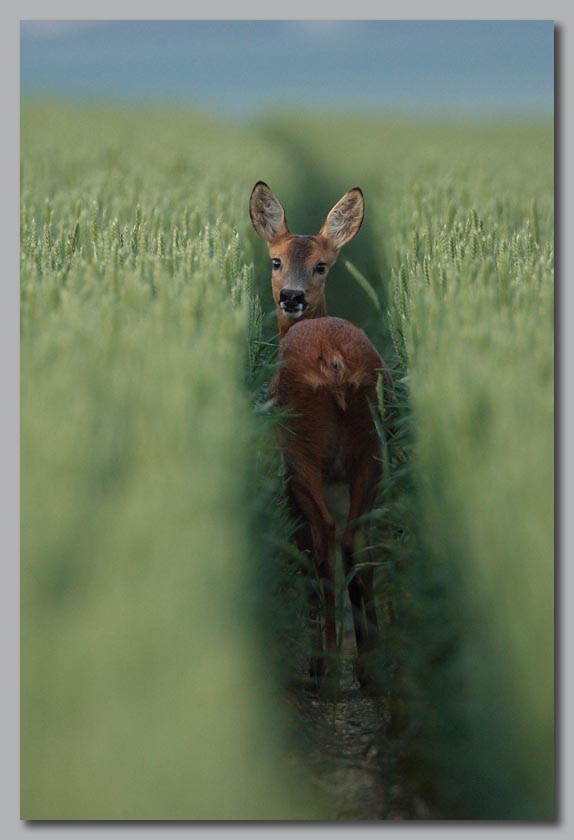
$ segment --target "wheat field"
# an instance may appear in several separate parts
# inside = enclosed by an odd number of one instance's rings
[[[306,749],[291,685],[306,643],[301,586],[282,497],[282,472],[265,390],[276,364],[276,334],[267,251],[250,226],[247,201],[254,182],[265,179],[283,202],[293,231],[315,234],[332,204],[352,185],[364,188],[367,213],[362,231],[339,259],[326,288],[330,313],[360,322],[393,369],[400,420],[399,439],[387,448],[381,497],[388,515],[375,528],[379,608],[383,626],[378,685],[386,700],[376,747],[385,758],[380,791],[396,782],[408,793],[411,818],[552,820],[554,812],[553,579],[553,127],[543,122],[469,124],[275,115],[246,126],[180,110],[118,109],[27,100],[21,111],[21,734],[22,818],[30,820],[335,820],[336,804],[318,787],[306,761]]]

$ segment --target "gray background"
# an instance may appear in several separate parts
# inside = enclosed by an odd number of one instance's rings
[[[275,831],[282,835],[314,836],[335,831],[338,837],[359,832],[385,832],[405,838],[416,837],[422,831],[440,836],[446,834],[498,837],[565,833],[573,824],[568,792],[572,790],[572,728],[567,718],[567,709],[572,706],[572,659],[563,655],[573,635],[572,611],[566,606],[574,600],[570,562],[572,543],[571,511],[573,507],[571,484],[565,477],[572,474],[573,448],[566,432],[573,427],[571,366],[574,346],[569,325],[573,310],[572,284],[568,282],[572,260],[572,247],[564,231],[571,231],[572,175],[566,151],[572,144],[572,61],[572,5],[564,2],[483,2],[462,7],[460,3],[437,0],[432,5],[424,2],[379,3],[356,0],[352,5],[336,1],[309,4],[298,0],[280,8],[252,0],[235,9],[231,2],[210,2],[208,6],[173,0],[157,4],[144,0],[133,2],[101,0],[98,4],[85,3],[80,11],[85,17],[120,18],[157,18],[160,12],[174,18],[242,16],[265,19],[277,10],[278,16],[340,18],[352,13],[359,18],[429,18],[430,11],[435,18],[553,18],[559,26],[557,62],[557,197],[557,387],[557,586],[558,652],[561,674],[558,684],[558,754],[561,767],[560,823],[556,826],[528,824],[440,823],[383,825],[315,824],[168,824],[152,823],[116,824],[96,823],[74,824],[27,824],[19,822],[19,695],[18,607],[19,545],[19,379],[18,208],[19,19],[48,17],[74,19],[80,12],[77,3],[61,0],[51,3],[23,2],[5,12],[0,34],[3,100],[6,111],[2,133],[2,247],[5,255],[0,329],[2,377],[2,409],[0,416],[2,575],[0,618],[2,625],[2,681],[0,725],[0,825],[6,837],[27,833],[74,838],[105,830],[111,837],[142,832],[146,838],[164,837],[172,832],[193,831],[195,837],[233,830],[245,833]]]

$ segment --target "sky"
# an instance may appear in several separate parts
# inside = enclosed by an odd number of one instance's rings
[[[21,90],[23,95],[47,95],[78,100],[159,103],[171,101],[241,118],[270,109],[317,108],[344,111],[355,109],[417,116],[512,117],[550,116],[553,111],[553,58],[554,28],[550,21],[71,21],[54,20],[21,22]]]

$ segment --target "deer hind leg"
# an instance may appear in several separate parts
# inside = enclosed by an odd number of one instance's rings
[[[378,483],[381,475],[380,463],[375,452],[368,451],[357,461],[351,475],[350,490],[350,506],[347,527],[342,537],[341,542],[345,572],[349,581],[348,588],[351,605],[358,657],[358,675],[360,683],[364,685],[368,680],[364,665],[364,655],[376,646],[378,639],[378,624],[374,593],[374,572],[372,566],[357,569],[356,546],[358,531],[355,522],[371,510],[375,502]]]
[[[320,683],[323,672],[323,647],[321,623],[321,612],[320,595],[318,590],[319,582],[317,574],[312,533],[310,525],[306,518],[302,518],[298,528],[294,535],[294,540],[299,551],[306,556],[307,561],[304,570],[306,581],[306,596],[309,624],[311,632],[311,652],[309,662],[309,677],[316,686]],[[287,498],[288,506],[294,519],[303,516],[292,493],[289,482],[287,488]]]
[[[335,523],[325,504],[322,491],[322,478],[319,471],[313,471],[312,475],[306,475],[304,481],[293,474],[289,480],[288,491],[291,503],[303,517],[312,537],[313,551],[316,575],[319,581],[324,608],[324,645],[323,641],[323,631],[319,623],[315,622],[316,631],[315,642],[320,650],[318,659],[313,655],[311,659],[311,676],[316,679],[336,672],[337,650],[335,590]],[[311,616],[317,617],[319,604],[317,589],[313,587],[310,594],[309,610]],[[302,541],[309,537],[300,537]]]

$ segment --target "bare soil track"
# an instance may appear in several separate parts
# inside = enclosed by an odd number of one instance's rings
[[[373,695],[360,688],[354,677],[352,658],[354,654],[354,638],[345,636],[339,688],[336,697],[330,698],[316,691],[301,691],[296,703],[308,746],[304,757],[307,768],[318,791],[333,808],[331,819],[339,821],[369,821],[419,819],[425,816],[409,803],[400,784],[388,774],[385,752],[385,729],[389,720],[386,697]]]

